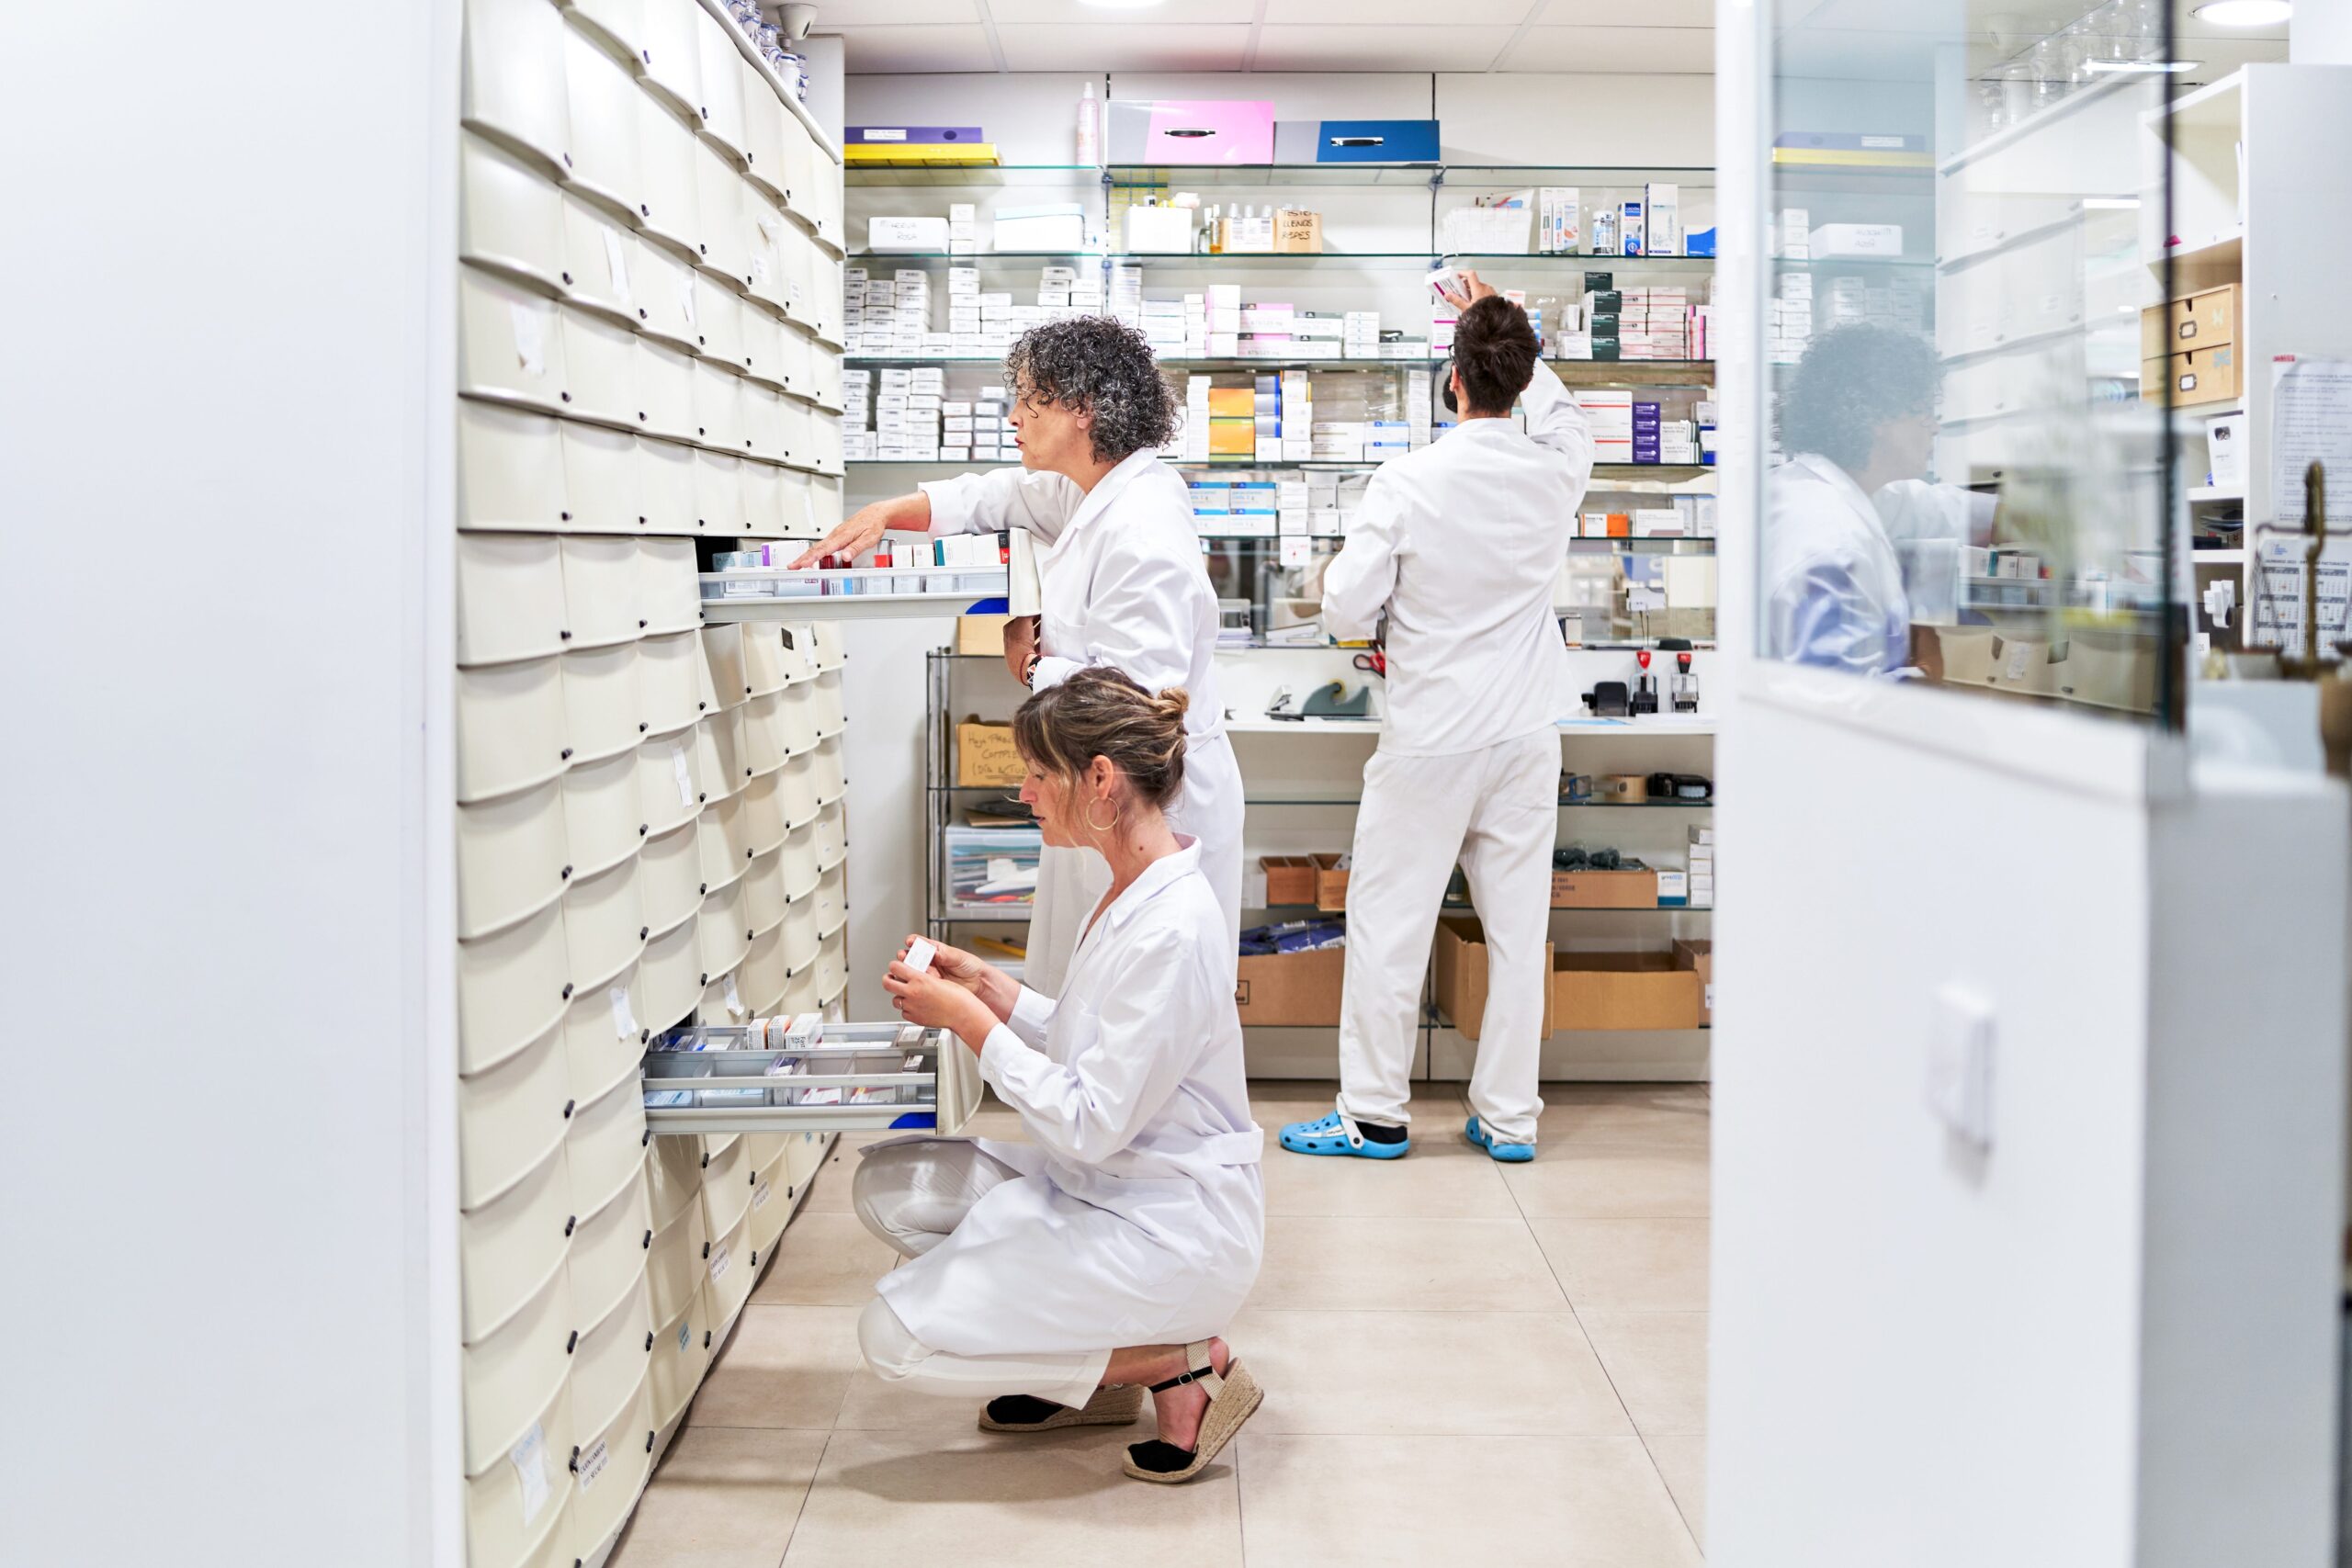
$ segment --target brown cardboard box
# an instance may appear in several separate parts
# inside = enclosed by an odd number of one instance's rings
[[[1625,871],[1554,871],[1551,907],[1555,908],[1638,908],[1657,907],[1657,881],[1655,870]]]
[[[1682,964],[1679,953],[1575,953],[1556,954],[1553,964],[1553,1012],[1558,1029],[1566,1031],[1632,1031],[1694,1028],[1706,1021],[1703,986],[1696,971]]]
[[[1702,1021],[1712,1023],[1713,982],[1712,977],[1712,942],[1678,940],[1674,942],[1674,952],[1678,962],[1696,974],[1701,984]]]
[[[2193,294],[2163,305],[2146,307],[2142,312],[2143,362],[2235,342],[2240,311],[2238,285],[2232,284]]]
[[[958,786],[1014,788],[1025,781],[1026,772],[1014,745],[1011,724],[984,723],[975,717],[957,723],[956,730],[956,775]]]
[[[2142,378],[2143,400],[2161,400],[2169,383],[2176,408],[2237,400],[2243,391],[2239,351],[2235,344],[2219,345],[2143,361]]]
[[[1338,867],[1342,855],[1335,853],[1317,853],[1311,857],[1315,869],[1315,904],[1319,910],[1327,912],[1342,912],[1346,907],[1346,893],[1350,876],[1349,871]]]
[[[1001,614],[958,615],[956,626],[956,651],[959,654],[1002,657],[1004,630],[1012,616]]]
[[[1240,1022],[1245,1025],[1336,1026],[1340,1014],[1345,957],[1345,947],[1334,947],[1296,953],[1241,956],[1238,961],[1236,999]]]
[[[1319,212],[1282,208],[1275,214],[1273,250],[1277,254],[1319,254],[1323,249],[1321,218]]]
[[[1435,940],[1435,996],[1442,1016],[1468,1040],[1477,1040],[1489,987],[1488,953],[1480,922],[1470,917],[1446,917],[1440,919]],[[1553,987],[1545,986],[1544,1032],[1547,1037],[1555,1029]],[[1547,971],[1555,961],[1552,944],[1546,942],[1545,960]]]
[[[1316,869],[1314,860],[1304,856],[1264,856],[1260,862],[1266,874],[1266,904],[1271,907],[1303,906],[1314,903]]]

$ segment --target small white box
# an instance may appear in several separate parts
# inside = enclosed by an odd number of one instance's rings
[[[946,220],[932,217],[899,216],[877,216],[869,220],[868,250],[876,253],[933,251],[944,251],[949,237]]]
[[[1809,231],[1811,257],[1822,259],[1857,257],[1878,258],[1899,258],[1903,253],[1903,229],[1899,224],[1833,223],[1821,225]]]

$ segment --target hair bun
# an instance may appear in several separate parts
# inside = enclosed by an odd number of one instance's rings
[[[1170,723],[1181,726],[1189,710],[1191,698],[1187,690],[1181,686],[1163,689],[1154,700],[1155,712]]]

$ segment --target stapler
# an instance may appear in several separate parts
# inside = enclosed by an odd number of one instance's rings
[[[1623,717],[1628,715],[1628,690],[1625,683],[1618,682],[1600,682],[1584,694],[1583,701],[1595,716]]]
[[[1351,696],[1347,694],[1345,683],[1336,680],[1320,686],[1307,695],[1301,705],[1286,688],[1278,689],[1273,704],[1266,710],[1268,718],[1297,722],[1308,718],[1349,720],[1368,720],[1375,717],[1372,706],[1372,693],[1368,683]]]

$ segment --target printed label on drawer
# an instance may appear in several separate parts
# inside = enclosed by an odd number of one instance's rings
[[[804,489],[802,494],[806,522],[812,534],[820,531],[811,491]],[[788,649],[793,646],[788,630],[785,637],[785,646]]]
[[[531,305],[516,302],[509,305],[513,335],[519,364],[524,370],[533,377],[543,376],[545,369],[545,344],[546,322],[537,310]]]
[[[733,1016],[741,1017],[746,1011],[739,992],[736,975],[731,972],[724,978],[724,999],[727,1011]]]
[[[763,1208],[772,1196],[772,1182],[763,1179],[755,1190],[752,1202],[754,1209]]]
[[[593,1446],[582,1453],[578,1462],[579,1487],[583,1493],[591,1488],[605,1469],[609,1456],[605,1440],[600,1438]]]
[[[634,1018],[628,986],[620,985],[610,987],[609,998],[613,1019],[618,1038],[625,1041],[637,1036],[640,1032],[639,1024]]]
[[[722,1243],[717,1246],[709,1265],[709,1277],[714,1283],[718,1282],[726,1272],[731,1260],[727,1247]]]
[[[682,805],[690,806],[695,805],[695,794],[687,753],[684,744],[673,744],[673,773],[680,792]]]
[[[690,1349],[692,1341],[691,1324],[682,1319],[678,1330],[678,1347],[681,1353],[685,1353]]]
[[[510,1451],[510,1461],[518,1475],[525,1526],[532,1524],[549,1498],[550,1487],[547,1472],[544,1437],[541,1427],[536,1422]]]
[[[1704,1008],[1711,1012],[1714,1007],[1713,997],[1713,987],[1711,981],[1704,988]]]
[[[752,278],[756,283],[763,285],[767,281],[769,274],[769,264],[765,254],[755,252],[752,257]]]
[[[617,297],[623,299],[630,299],[630,288],[625,255],[620,236],[616,231],[610,229],[602,229],[602,233],[610,280]]]
[[[2032,645],[2020,641],[2013,646],[2006,666],[2007,678],[2016,680],[2023,678],[2027,671]]]
[[[681,284],[681,299],[684,316],[690,324],[698,324],[695,309],[695,300],[694,286],[690,278]]]

